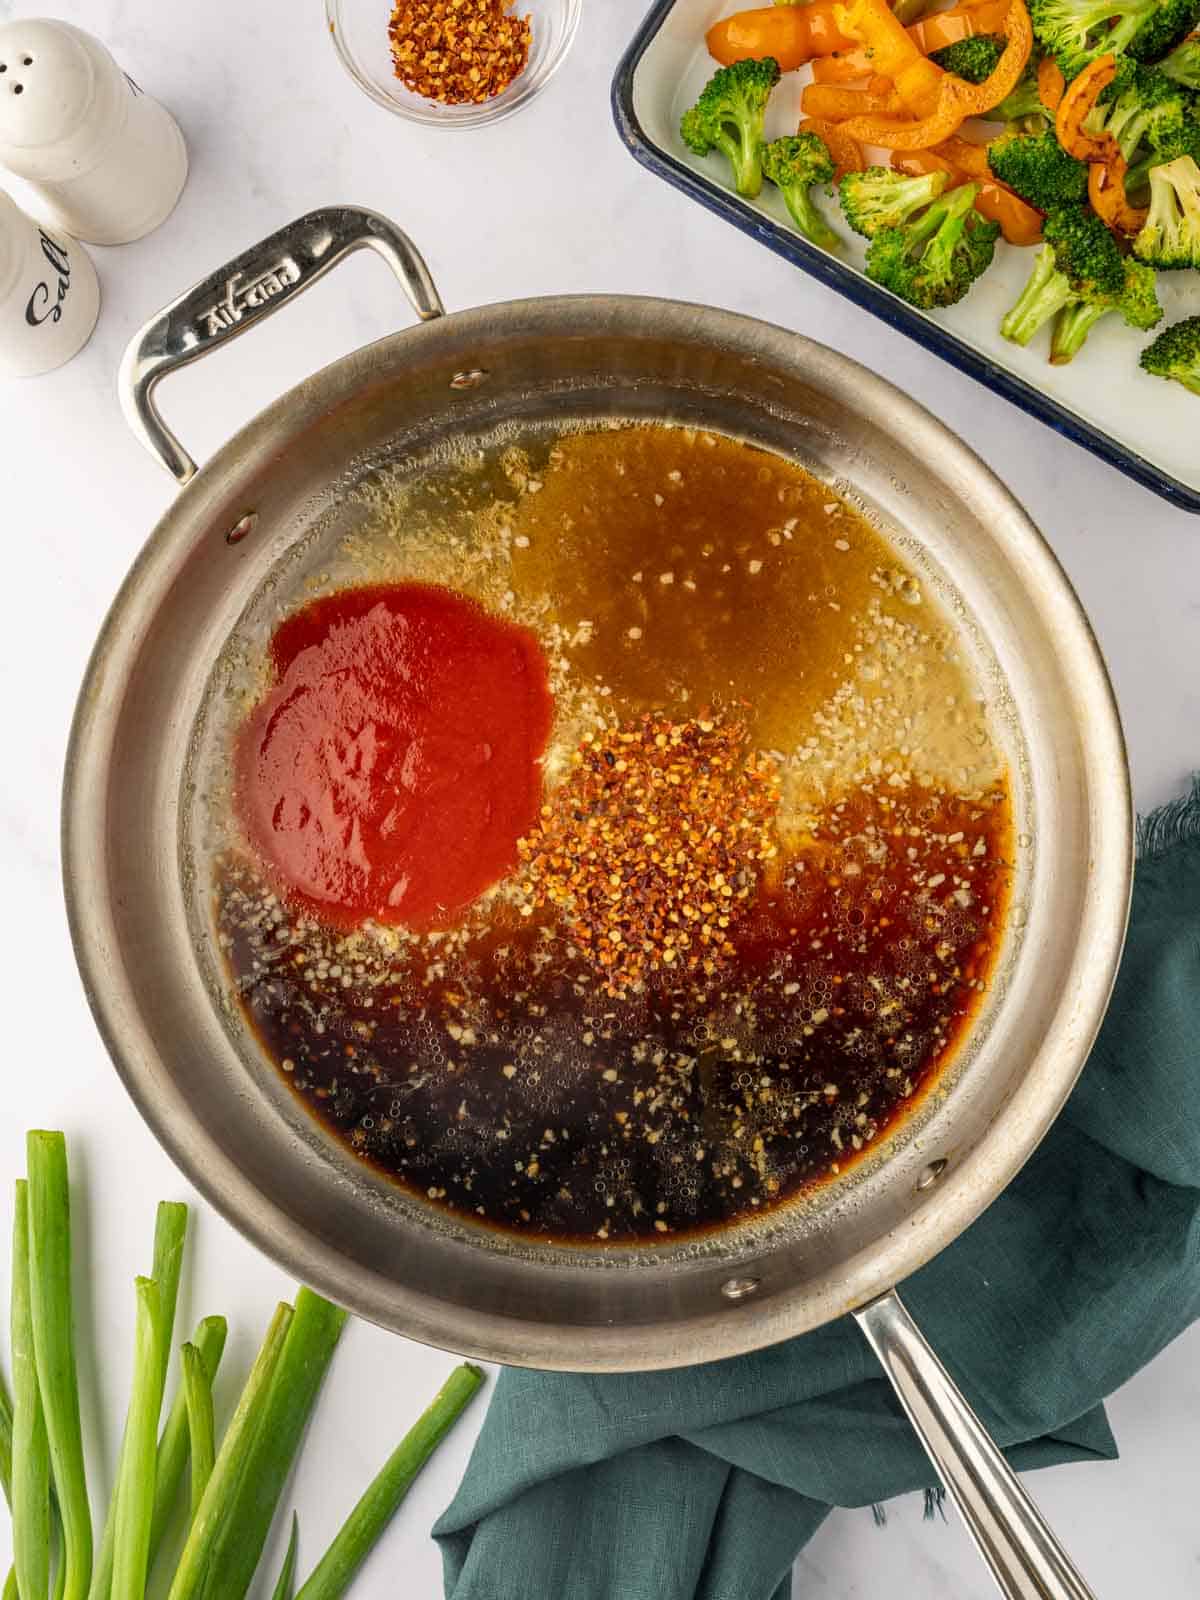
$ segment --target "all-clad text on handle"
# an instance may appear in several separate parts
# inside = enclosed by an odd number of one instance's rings
[[[356,207],[331,207],[308,213],[245,252],[190,289],[150,320],[129,343],[120,367],[119,388],[122,407],[131,428],[154,456],[184,485],[196,474],[196,464],[160,416],[153,399],[155,386],[168,373],[199,358],[246,331],[296,296],[352,252],[361,248],[372,248],[391,265],[418,317],[425,322],[443,314],[443,306],[423,258],[404,232],[379,214]]]

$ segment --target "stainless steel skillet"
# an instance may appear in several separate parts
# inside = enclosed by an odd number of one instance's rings
[[[874,1347],[1006,1595],[1060,1599],[1089,1593],[908,1318],[892,1287],[946,1245],[1005,1187],[1055,1118],[1081,1069],[1105,1008],[1123,938],[1133,856],[1129,787],[1120,727],[1103,663],[1077,599],[1042,538],[1000,482],[943,425],[894,388],[836,353],[775,327],[720,311],[666,301],[599,297],[518,301],[445,316],[422,260],[402,232],[372,213],[338,207],[303,217],[183,295],[135,338],[121,372],[122,397],[133,428],[185,487],[146,544],[104,624],[80,697],[66,771],[63,828],[67,903],[81,972],[104,1039],[137,1106],[180,1166],[223,1214],[288,1269],[362,1315],[415,1338],[501,1362],[598,1372],[676,1366],[747,1351],[853,1312]],[[197,863],[189,846],[190,762],[217,657],[256,597],[294,553],[346,528],[347,490],[380,466],[508,422],[655,416],[714,427],[791,456],[847,493],[939,586],[993,691],[1010,739],[1023,856],[1003,967],[959,1065],[884,1153],[813,1206],[695,1244],[596,1253],[515,1243],[443,1220],[355,1163],[307,1118],[262,1060],[196,940]],[[361,245],[380,252],[398,274],[423,324],[354,353],[299,385],[256,418],[199,471],[159,417],[152,394],[157,379],[247,330]]]

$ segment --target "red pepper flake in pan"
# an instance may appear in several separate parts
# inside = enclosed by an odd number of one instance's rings
[[[527,65],[532,37],[530,20],[512,15],[512,0],[397,0],[388,27],[395,74],[407,88],[425,98],[448,104],[482,103],[500,94],[517,78]]]
[[[761,870],[779,853],[772,828],[780,791],[774,761],[747,749],[744,727],[705,719],[678,722],[646,716],[640,723],[587,735],[573,758],[573,771],[542,810],[538,829],[517,847],[525,864],[523,913],[550,903],[565,912],[567,936],[605,972],[607,993],[615,996],[639,987],[657,970],[714,972],[717,960],[734,954],[729,928],[748,910]]]

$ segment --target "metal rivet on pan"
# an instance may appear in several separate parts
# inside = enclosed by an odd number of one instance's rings
[[[256,525],[258,518],[257,512],[251,512],[240,518],[229,530],[225,536],[225,542],[231,546],[236,545],[246,538]]]
[[[454,374],[450,381],[450,387],[455,390],[468,390],[477,387],[485,381],[490,375],[486,369],[473,368],[460,371]]]
[[[721,1295],[734,1303],[751,1297],[760,1287],[762,1279],[754,1277],[730,1278],[721,1287]]]
[[[916,1185],[918,1191],[926,1190],[934,1185],[948,1166],[948,1158],[938,1158],[925,1167],[918,1178]]]

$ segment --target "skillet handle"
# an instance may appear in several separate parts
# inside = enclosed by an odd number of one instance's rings
[[[894,1289],[853,1312],[857,1322],[878,1357],[920,1439],[1006,1600],[1095,1600],[1086,1583],[912,1319]]]
[[[310,212],[249,249],[180,296],[148,322],[131,341],[121,363],[118,385],[122,409],[136,436],[182,485],[196,474],[196,464],[160,416],[153,399],[154,388],[167,373],[196,360],[244,332],[297,296],[352,252],[365,247],[374,250],[391,265],[419,319],[426,322],[443,314],[443,306],[424,260],[406,234],[380,214],[357,207],[331,207]]]

